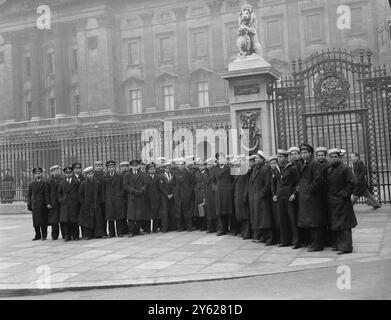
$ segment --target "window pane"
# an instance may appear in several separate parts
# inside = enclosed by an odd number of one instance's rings
[[[77,116],[80,112],[80,96],[78,95],[74,95],[74,102],[75,112]]]
[[[25,74],[28,78],[29,77],[31,76],[31,58],[29,57],[25,57]]]
[[[26,120],[31,120],[32,116],[32,102],[30,101],[26,101]]]
[[[280,20],[273,20],[267,22],[267,44],[270,46],[275,46],[280,45],[282,44],[281,33],[281,24]]]
[[[321,22],[322,24],[321,15],[319,14],[315,14],[307,16],[307,38],[309,41],[316,40],[320,40],[322,37],[322,29]]]
[[[352,8],[351,11],[351,31],[354,33],[360,33],[364,31],[363,24],[364,24],[363,17],[363,12],[361,7],[359,8]]]
[[[168,38],[161,38],[160,41],[160,60],[161,62],[168,61],[172,60],[172,42],[170,37],[166,37]]]
[[[56,105],[55,105],[56,103],[55,98],[50,98],[49,101],[49,114],[51,118],[55,118],[56,114]]]
[[[139,43],[137,42],[131,42],[129,43],[128,44],[128,64],[131,65],[136,65],[140,64],[140,58]]]
[[[72,66],[73,70],[78,70],[78,54],[77,49],[72,49]]]
[[[236,44],[238,37],[237,33],[238,29],[238,27],[236,26],[234,27],[230,27],[229,30],[229,49],[231,52],[236,51],[237,51],[237,47]]]
[[[48,53],[47,56],[47,75],[51,75],[54,74],[54,53]]]
[[[162,87],[163,97],[163,105],[165,110],[174,110],[174,87],[172,86],[164,86]]]
[[[141,91],[140,89],[136,89],[134,90],[130,90],[130,107],[131,111],[133,114],[137,114],[142,113],[142,100]]]
[[[208,107],[209,105],[209,86],[207,81],[197,82],[197,89],[198,101],[199,107]]]
[[[206,36],[205,32],[197,32],[193,34],[194,44],[194,56],[197,57],[202,57],[207,56],[207,51]]]

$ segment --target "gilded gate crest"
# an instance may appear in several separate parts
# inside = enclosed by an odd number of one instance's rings
[[[345,78],[342,72],[338,72],[335,68],[327,68],[324,72],[315,83],[314,88],[314,97],[316,101],[320,106],[323,110],[333,109],[337,109],[345,107],[350,93],[350,85],[349,81]]]

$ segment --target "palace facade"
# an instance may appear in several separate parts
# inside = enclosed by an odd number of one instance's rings
[[[226,71],[228,63],[235,58],[238,21],[238,13],[243,2],[239,0],[184,1],[172,0],[112,0],[108,1],[102,0],[14,0],[1,2],[0,8],[0,130],[25,128],[29,125],[17,123],[32,120],[37,126],[49,124],[46,119],[58,119],[69,124],[79,119],[114,120],[122,116],[149,114],[149,119],[156,113],[157,120],[181,110],[180,115],[203,114],[194,110],[212,107],[211,112],[226,112],[227,98],[227,85],[220,75]],[[258,21],[258,31],[265,57],[273,66],[286,75],[290,75],[290,62],[299,57],[305,58],[316,52],[330,48],[343,48],[354,51],[371,50],[374,64],[391,65],[391,14],[386,0],[371,1],[367,0],[255,0],[247,2],[253,5]],[[342,4],[351,7],[351,30],[338,30],[337,25],[337,7]],[[36,23],[40,15],[36,12],[39,5],[48,5],[51,10],[51,30],[38,30]]]

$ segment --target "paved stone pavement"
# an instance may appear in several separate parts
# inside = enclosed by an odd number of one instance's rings
[[[364,262],[383,260],[391,258],[391,206],[386,206],[376,211],[360,206],[355,209],[359,224],[353,232],[354,250],[352,254],[339,256],[328,248],[322,252],[308,252],[303,248],[296,250],[286,247],[280,248],[275,246],[267,247],[261,244],[229,235],[218,237],[214,234],[208,234],[201,232],[176,232],[151,234],[132,238],[117,238],[63,243],[63,240],[31,241],[33,234],[32,224],[30,215],[0,215],[0,291],[2,295],[25,290],[32,291],[45,289],[60,290],[84,288],[95,288],[184,282],[243,277],[266,274],[272,274],[349,264],[349,261]]]

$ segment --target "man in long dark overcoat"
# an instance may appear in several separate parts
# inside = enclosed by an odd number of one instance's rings
[[[314,149],[310,145],[303,143],[300,147],[301,156],[304,162],[299,174],[299,180],[297,189],[298,193],[298,227],[305,229],[310,230],[312,235],[312,242],[309,247],[308,251],[322,251],[324,247],[324,233],[323,231],[327,223],[327,214],[322,201],[323,197],[322,193],[323,183],[322,169],[319,165],[313,158]]]
[[[60,230],[60,206],[58,200],[58,190],[59,184],[61,180],[61,173],[59,165],[55,165],[50,168],[51,178],[47,182],[47,188],[46,198],[47,206],[49,211],[48,218],[48,224],[51,225],[51,236],[53,240],[57,240],[59,236]],[[63,228],[61,228],[61,234],[63,239],[65,239],[65,234]]]
[[[235,214],[236,220],[240,227],[240,234],[243,239],[251,239],[250,213],[249,211],[248,190],[249,170],[248,163],[245,162],[244,159],[237,159],[237,161],[233,161],[234,169],[233,167],[234,181],[234,194]]]
[[[198,171],[194,175],[194,184],[195,206],[194,218],[196,229],[204,232],[207,228],[207,223],[206,216],[208,215],[207,210],[209,210],[208,206],[207,197],[209,177],[209,173],[206,169],[206,164],[206,162],[199,163]],[[202,208],[200,211],[200,206]]]
[[[340,149],[330,149],[329,154],[331,163],[327,171],[327,188],[328,210],[328,217],[331,230],[335,234],[336,248],[339,254],[351,253],[353,250],[352,237],[352,233],[351,229],[357,225],[357,221],[354,213],[353,206],[351,202],[351,196],[355,187],[353,175],[351,170],[347,165],[342,162],[340,155]]]
[[[152,218],[152,225],[153,223],[152,231],[156,233],[160,230],[161,224],[161,213],[160,209],[161,203],[160,178],[156,173],[156,164],[152,162],[148,164],[146,169],[148,173],[146,177],[145,176],[146,181],[145,204],[148,215],[149,222]]]
[[[295,250],[300,247],[297,225],[297,215],[295,202],[297,197],[296,192],[296,188],[298,181],[298,172],[296,167],[293,163],[288,161],[288,152],[280,148],[277,153],[278,161],[276,183],[277,181],[275,199],[278,205],[279,224],[281,241],[279,247],[292,245]]]
[[[146,226],[148,218],[145,206],[145,195],[146,187],[145,176],[140,172],[139,167],[139,162],[136,160],[132,160],[130,163],[131,168],[128,173],[125,174],[123,182],[125,190],[127,194],[127,209],[128,231],[128,237],[132,237],[136,235],[140,235],[140,228],[142,225]]]
[[[75,179],[73,175],[72,167],[65,167],[63,170],[65,175],[64,179],[59,183],[58,192],[58,199],[60,206],[60,221],[63,225],[65,233],[65,241],[70,241],[72,237],[75,240],[79,240],[79,225],[78,227],[80,205],[78,195],[78,189],[81,183]]]
[[[164,172],[160,177],[161,210],[161,231],[163,232],[174,231],[176,228],[176,214],[174,198],[174,183],[173,174],[171,171],[171,163],[166,163],[161,166],[164,168]]]
[[[103,198],[104,198],[105,192],[105,184],[104,182],[106,174],[103,169],[104,166],[103,161],[99,160],[95,160],[93,165],[94,173],[94,180],[100,184],[101,186],[102,192],[101,194]],[[102,200],[100,201],[101,205],[101,209],[100,213],[105,221],[105,225],[104,228],[105,232],[105,236],[107,236],[107,223],[105,211],[105,206],[104,199],[100,199]]]
[[[276,199],[276,191],[278,175],[279,169],[277,163],[278,163],[278,159],[277,155],[274,155],[269,157],[268,162],[271,169],[270,183],[272,200],[271,205],[273,215],[273,219],[274,223],[273,233],[275,236],[275,241],[277,244],[281,244],[280,229],[279,227],[280,225],[278,213],[278,203]]]
[[[208,178],[207,195],[207,203],[208,209],[206,213],[207,227],[207,233],[213,233],[217,231],[216,212],[216,200],[215,189],[213,183],[213,172],[216,166],[216,161],[212,158],[210,158],[206,160],[206,161],[209,179]]]
[[[127,218],[126,220],[127,210],[127,194],[125,190],[124,191],[123,195],[124,213],[124,217],[121,222],[120,224],[121,224],[124,236],[128,234]],[[120,163],[120,175],[122,176],[122,180],[123,180],[126,174],[127,173],[128,173],[130,169],[130,165],[129,161],[124,161]]]
[[[101,211],[102,191],[102,185],[94,177],[94,172],[93,167],[89,167],[84,170],[85,178],[80,184],[78,191],[78,197],[81,205],[79,217],[79,225],[81,226],[83,239],[88,240],[95,238],[106,238],[105,221],[104,217]]]
[[[115,171],[116,165],[115,161],[110,160],[106,162],[107,172],[103,180],[104,203],[105,211],[105,220],[108,221],[109,231],[109,237],[111,238],[117,236],[122,238],[124,234],[123,225],[123,219],[125,219],[125,211],[124,200],[123,202],[125,192],[123,184],[123,176]]]
[[[215,185],[216,195],[216,213],[218,229],[217,236],[225,235],[230,227],[232,235],[236,235],[238,233],[236,229],[236,221],[234,215],[234,177],[231,173],[231,168],[227,164],[227,160],[225,155],[221,153],[218,156],[218,164],[213,171],[213,184]]]
[[[321,191],[324,210],[327,212],[327,198],[326,185],[325,183],[327,179],[327,168],[329,167],[329,163],[327,159],[327,153],[328,149],[325,147],[317,147],[315,150],[315,160],[319,165],[322,172],[322,178],[324,182],[322,185]],[[323,231],[324,239],[324,243],[325,247],[333,247],[332,233],[328,224],[328,222]]]
[[[275,244],[274,223],[274,219],[271,204],[272,206],[271,185],[271,170],[270,166],[266,162],[266,156],[260,151],[258,151],[258,155],[260,155],[259,163],[259,167],[260,165],[258,179],[260,194],[259,193],[260,203],[260,212],[258,212],[259,218],[259,223],[257,227],[261,233],[261,242],[263,242],[268,246]]]
[[[48,214],[47,206],[46,201],[46,182],[42,178],[42,174],[43,170],[40,168],[33,168],[34,181],[30,183],[28,189],[28,193],[27,204],[28,210],[32,212],[33,226],[35,230],[35,236],[32,240],[46,240],[47,236]]]
[[[182,158],[177,161],[178,170],[174,173],[174,199],[175,203],[176,215],[177,231],[185,231],[183,230],[191,231],[193,230],[193,226],[194,200],[194,183],[193,176],[191,172],[185,168],[185,162]]]
[[[357,202],[360,197],[365,197],[369,205],[373,207],[375,210],[381,207],[381,206],[374,196],[370,191],[368,187],[368,183],[366,178],[367,172],[364,162],[360,159],[360,155],[357,153],[352,153],[351,157],[353,164],[353,173],[355,181],[355,188],[353,192],[352,200],[353,206]]]

